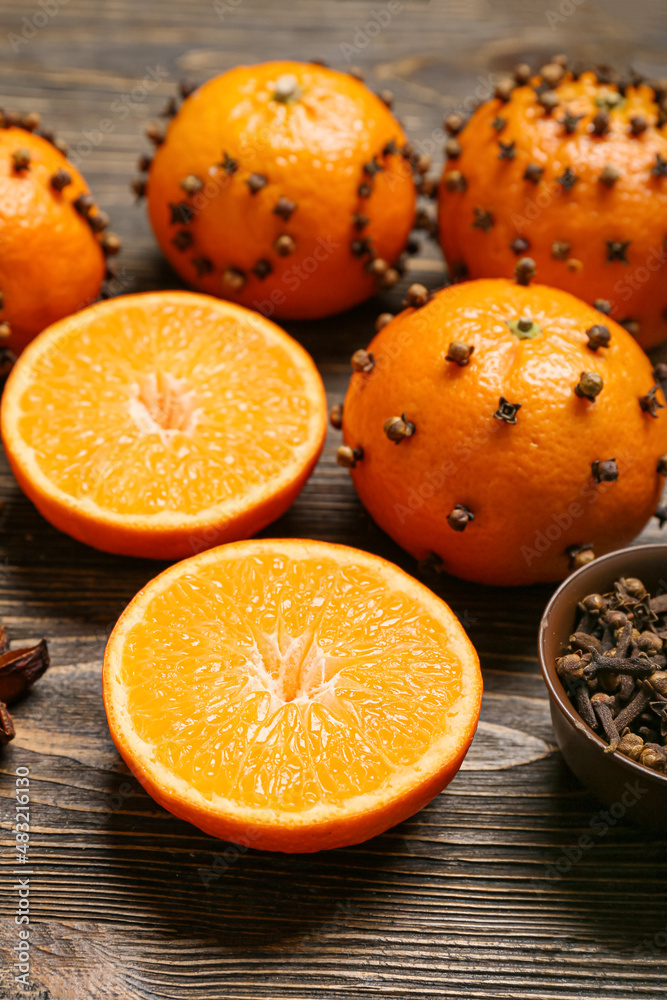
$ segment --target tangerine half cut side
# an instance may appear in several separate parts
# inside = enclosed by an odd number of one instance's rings
[[[111,635],[104,658],[104,700],[112,738],[129,768],[154,799],[168,810],[214,836],[253,847],[284,852],[309,852],[359,843],[416,813],[449,783],[460,766],[474,734],[480,710],[482,683],[477,655],[461,624],[447,605],[422,584],[382,558],[351,548],[317,541],[264,539],[238,542],[212,549],[172,566],[146,585],[127,607]]]
[[[52,325],[27,348],[11,373],[2,400],[1,423],[4,446],[18,482],[45,517],[57,527],[82,541],[108,552],[165,559],[182,558],[212,546],[252,535],[282,514],[298,495],[318,459],[326,432],[326,399],[320,375],[307,352],[274,323],[242,307],[193,292],[166,291],[113,298]]]

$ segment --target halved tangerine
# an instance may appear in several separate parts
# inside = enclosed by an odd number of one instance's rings
[[[451,609],[427,588],[386,560],[351,548],[310,540],[251,540],[222,546],[174,565],[152,581],[130,602],[111,635],[104,659],[104,699],[112,737],[123,758],[142,785],[162,806],[214,836],[264,849],[302,853],[358,843],[405,819],[428,803],[455,776],[475,732],[483,687],[476,652]]]
[[[117,297],[56,323],[37,338],[22,355],[9,378],[2,401],[1,426],[4,446],[19,484],[49,522],[80,540],[109,552],[167,559],[181,558],[217,544],[250,536],[282,514],[296,497],[316,463],[326,434],[326,395],[316,367],[304,349],[272,322],[242,307],[196,293],[169,291]]]

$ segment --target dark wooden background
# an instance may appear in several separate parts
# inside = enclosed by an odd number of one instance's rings
[[[4,503],[0,544],[0,614],[17,640],[49,638],[54,667],[15,712],[18,737],[0,756],[0,947],[0,998],[46,1000],[131,1000],[217,998],[498,998],[647,1000],[667,994],[667,846],[623,821],[606,828],[599,806],[574,780],[555,749],[536,654],[536,630],[550,587],[495,591],[444,578],[437,588],[459,614],[481,654],[486,685],[481,726],[463,771],[442,795],[419,815],[366,845],[313,856],[280,856],[251,851],[224,860],[225,846],[161,811],[128,775],[109,738],[101,698],[101,662],[105,642],[118,613],[160,565],[101,555],[54,531],[22,496],[4,461],[0,467],[0,495]],[[384,0],[217,0],[42,0],[3,0],[0,16],[0,105],[40,111],[71,145],[93,190],[125,241],[118,292],[178,285],[157,251],[144,215],[127,190],[144,131],[182,76],[203,80],[240,62],[276,57],[320,58],[344,68],[348,45],[371,85],[395,91],[396,109],[412,138],[426,143],[446,112],[521,58],[538,61],[565,49],[578,59],[632,65],[652,75],[667,75],[667,11],[663,0],[404,0],[382,32],[363,30],[373,11],[387,10]],[[315,537],[367,547],[414,571],[414,566],[367,518],[344,471],[335,466],[335,435],[295,507],[269,533]],[[32,984],[27,992],[13,984],[14,911],[12,825],[15,767],[31,768]],[[351,350],[368,342],[377,312],[398,307],[404,287],[341,318],[288,327],[314,355],[334,403],[343,397]],[[436,247],[425,247],[407,275],[437,287],[443,271]],[[166,74],[148,94],[141,83],[150,72]],[[591,842],[576,861],[576,841],[586,832]],[[96,125],[105,117],[114,125],[101,139]],[[643,539],[660,537],[652,524]]]

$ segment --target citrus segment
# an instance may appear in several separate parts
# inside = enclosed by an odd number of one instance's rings
[[[452,611],[425,587],[383,559],[352,549],[320,542],[260,540],[226,545],[182,562],[154,579],[131,603],[114,630],[105,655],[104,692],[111,734],[125,760],[150,793],[171,811],[218,836],[282,851],[306,851],[358,842],[407,817],[431,799],[456,773],[473,735],[480,707],[481,681],[476,653]]]
[[[282,513],[299,491],[317,459],[325,433],[325,398],[321,380],[307,353],[274,324],[244,309],[194,293],[161,292],[114,299],[97,305],[48,329],[23,355],[9,379],[2,406],[2,435],[17,480],[46,517],[76,538],[110,551],[172,559],[254,532]]]

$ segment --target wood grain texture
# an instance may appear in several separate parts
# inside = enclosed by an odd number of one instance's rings
[[[536,628],[551,587],[496,591],[444,577],[435,586],[459,615],[481,654],[485,685],[481,727],[464,768],[449,788],[419,815],[365,845],[321,855],[287,857],[231,848],[161,811],[128,774],[108,736],[101,699],[101,657],[110,629],[129,599],[161,566],[98,554],[51,529],[19,492],[4,460],[1,465],[0,613],[17,642],[48,635],[54,666],[16,711],[17,739],[0,757],[0,997],[4,1000],[177,1000],[415,998],[658,1000],[667,992],[667,866],[664,841],[650,840],[625,821],[606,823],[599,805],[576,783],[554,747],[547,702],[536,659]],[[666,77],[667,14],[663,0],[564,0],[404,0],[385,28],[371,38],[364,26],[386,4],[352,0],[216,0],[145,0],[54,0],[45,24],[33,0],[5,0],[0,13],[0,105],[37,110],[68,140],[97,197],[125,241],[116,291],[137,291],[180,284],[159,255],[141,207],[134,206],[128,187],[146,123],[157,115],[180,76],[202,80],[239,62],[293,56],[363,66],[371,85],[391,87],[405,129],[428,149],[442,116],[519,59],[542,61],[554,51],[567,50],[580,60],[609,61]],[[359,545],[415,571],[414,564],[375,527],[359,504],[347,474],[335,465],[336,435],[332,434],[315,474],[294,506],[267,534],[307,536]],[[352,312],[317,323],[288,325],[320,365],[332,403],[343,398],[351,351],[370,340],[374,315],[399,307],[406,285]],[[14,771],[22,764],[31,770],[31,987],[25,992],[12,981],[15,900],[13,855]],[[437,248],[425,245],[408,275],[436,288],[444,273]],[[97,126],[104,117],[114,126],[102,136]],[[642,540],[661,537],[651,524]]]

